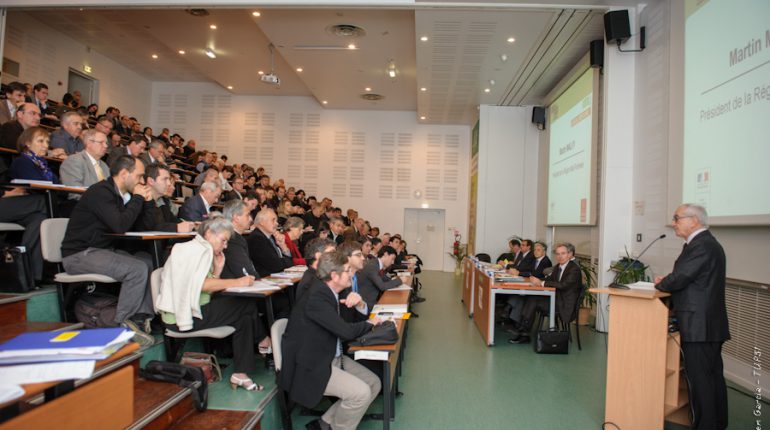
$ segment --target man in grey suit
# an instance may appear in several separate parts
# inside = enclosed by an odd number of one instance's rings
[[[393,265],[396,257],[396,250],[388,245],[380,249],[377,260],[372,260],[366,263],[361,271],[357,275],[357,291],[369,307],[369,310],[373,308],[382,292],[394,288],[398,287],[404,283],[411,284],[411,279],[389,279],[385,276],[385,272]]]
[[[671,301],[678,321],[685,369],[689,386],[689,400],[692,407],[694,429],[725,429],[728,425],[727,391],[723,373],[722,346],[730,337],[725,298],[726,270],[726,260],[723,248],[708,229],[708,216],[702,205],[684,204],[677,208],[673,217],[673,225],[676,235],[686,241],[681,253],[675,262],[672,273],[655,279],[655,287],[659,290],[671,293]]]
[[[136,134],[131,137],[129,143],[125,146],[118,146],[111,150],[108,157],[107,164],[111,166],[113,162],[123,155],[129,155],[138,157],[145,151],[146,143],[142,135]]]
[[[60,175],[63,184],[68,186],[89,187],[94,184],[109,177],[109,168],[105,162],[101,160],[107,150],[107,138],[105,134],[94,129],[89,129],[82,133],[82,138],[85,144],[85,149],[67,158],[60,166]],[[82,194],[74,193],[69,193],[69,199],[74,200],[79,200]]]

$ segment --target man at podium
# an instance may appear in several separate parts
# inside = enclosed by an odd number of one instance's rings
[[[656,277],[655,282],[657,290],[670,292],[680,331],[685,370],[689,386],[689,395],[693,413],[693,429],[726,429],[728,424],[727,405],[727,395],[721,353],[723,343],[730,338],[725,301],[725,255],[722,247],[708,230],[708,219],[706,211],[701,205],[683,204],[677,208],[672,221],[676,235],[686,241],[671,273],[664,277]]]

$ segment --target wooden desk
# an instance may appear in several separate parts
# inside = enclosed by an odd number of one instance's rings
[[[388,353],[388,360],[383,360],[383,376],[382,380],[383,404],[383,429],[388,430],[391,421],[395,420],[395,395],[398,390],[398,376],[400,376],[401,366],[403,357],[402,348],[405,344],[407,324],[407,320],[396,320],[396,326],[399,334],[398,341],[394,344],[359,347],[353,347],[349,348],[349,352],[364,351],[383,351]],[[385,305],[404,304],[408,305],[411,291],[403,290],[394,291],[392,290],[386,290],[382,295],[378,303]]]
[[[46,192],[49,217],[54,218],[54,213],[53,192],[62,192],[80,194],[84,194],[88,187],[76,187],[53,184],[43,184],[33,183],[28,186],[33,189],[43,190]]]
[[[161,256],[160,241],[172,239],[192,239],[196,234],[195,232],[187,233],[162,232],[156,231],[148,231],[146,232],[130,232],[123,234],[108,234],[118,239],[131,240],[152,241],[153,253],[153,268],[156,269],[162,266],[161,261]]]
[[[495,314],[496,294],[521,295],[540,295],[549,297],[549,325],[552,329],[555,325],[555,288],[549,287],[536,287],[528,282],[514,283],[495,283],[493,279],[486,275],[483,270],[476,269],[474,284],[475,288],[473,304],[473,318],[487,346],[494,346]]]
[[[468,316],[472,317],[474,308],[473,304],[476,274],[477,269],[475,261],[467,257],[462,262],[463,273],[462,294],[461,300],[464,304],[464,307],[467,311]]]
[[[296,288],[296,284],[301,280],[301,274],[295,278],[288,278],[288,280],[292,282],[292,285],[279,285],[280,290],[247,292],[233,292],[223,291],[219,294],[231,296],[250,297],[264,299],[266,308],[266,315],[268,322],[268,329],[272,326],[275,321],[274,308],[273,309],[272,297],[274,294],[285,290],[289,299],[290,307],[293,307],[294,301],[294,292]]]
[[[668,333],[669,308],[660,300],[670,294],[657,291],[613,289],[608,288],[598,289],[589,289],[591,293],[610,295],[610,303],[605,410],[605,420],[615,423],[619,428],[633,430],[663,429],[665,420],[689,426],[689,418],[687,386],[681,375],[679,333]]]

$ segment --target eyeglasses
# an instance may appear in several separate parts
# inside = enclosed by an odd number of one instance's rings
[[[682,219],[687,218],[691,218],[695,216],[679,216],[675,214],[672,219],[672,221],[676,223],[677,222]]]
[[[351,256],[356,257],[363,257],[363,253],[359,251],[360,252],[353,252],[351,255]]]

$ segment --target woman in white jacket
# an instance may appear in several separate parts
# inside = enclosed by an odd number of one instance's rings
[[[219,279],[225,260],[223,252],[233,231],[230,221],[220,217],[212,217],[201,224],[195,237],[191,241],[175,244],[164,267],[160,289],[156,302],[156,308],[160,311],[164,323],[179,331],[198,330],[226,325],[236,328],[232,338],[234,357],[234,372],[230,380],[233,390],[240,386],[250,391],[264,389],[261,385],[254,383],[247,374],[257,370],[254,344],[258,342],[261,351],[271,343],[258,316],[256,303],[253,299],[222,295],[217,293],[230,287],[251,285],[256,278],[247,275],[237,279]]]

